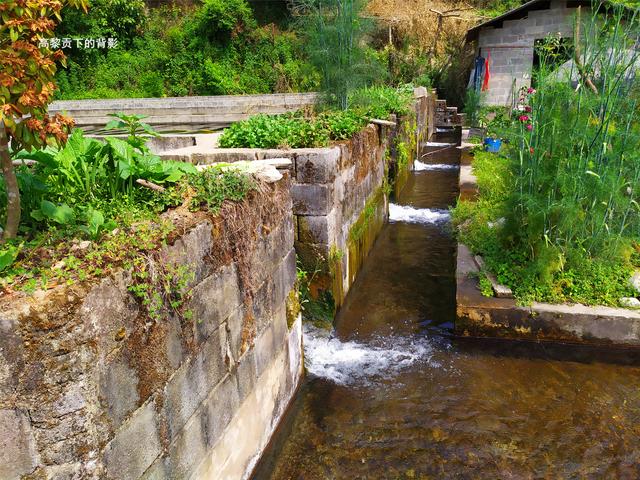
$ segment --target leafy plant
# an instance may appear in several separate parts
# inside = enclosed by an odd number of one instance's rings
[[[3,173],[7,202],[5,227],[0,242],[16,236],[20,222],[21,212],[20,192],[18,182],[9,152],[9,142],[14,150],[25,149],[29,150],[46,145],[48,141],[64,144],[72,123],[70,119],[57,115],[51,119],[47,112],[47,106],[52,99],[55,88],[54,79],[57,61],[64,62],[64,55],[61,51],[53,52],[47,48],[38,48],[38,39],[52,36],[54,27],[60,19],[60,12],[64,5],[86,9],[88,0],[75,0],[40,2],[35,1],[5,0],[2,4],[2,21],[0,25],[0,109],[0,165]]]
[[[105,232],[115,229],[117,225],[115,221],[112,220],[106,221],[104,215],[99,211],[89,207],[85,213],[86,219],[86,225],[82,225],[79,227],[81,231],[85,232],[92,240],[97,240]]]
[[[41,221],[44,220],[52,221],[60,225],[68,225],[74,223],[76,219],[76,213],[68,204],[64,203],[57,205],[47,200],[42,200],[40,208],[31,212],[31,216],[37,220]]]
[[[363,110],[369,117],[376,118],[385,119],[391,114],[402,116],[409,114],[411,110],[413,95],[413,89],[410,87],[401,87],[376,86],[372,87],[367,87],[356,90],[350,94],[350,101],[353,108]]]
[[[141,134],[144,134],[155,137],[160,135],[149,125],[141,121],[148,116],[144,115],[136,114],[127,115],[123,113],[114,113],[107,115],[116,118],[105,125],[105,130],[124,130],[128,135],[128,143],[141,151],[146,152],[146,139],[139,138]]]
[[[224,201],[228,200],[237,201],[244,199],[247,194],[254,186],[252,179],[244,173],[235,170],[231,168],[225,168],[221,167],[215,168],[212,167],[204,170],[194,175],[190,175],[188,184],[195,192],[191,200],[191,208],[196,209],[205,208],[214,214],[218,212]]]
[[[15,260],[20,252],[23,244],[16,245],[9,243],[4,243],[0,248],[0,272],[5,270],[12,265]]]
[[[278,115],[256,115],[244,121],[234,123],[224,131],[219,140],[219,145],[224,148],[248,147],[253,148],[303,148],[325,146],[332,140],[347,140],[363,128],[372,117],[387,118],[393,113],[404,115],[409,113],[412,98],[407,89],[371,88],[361,92],[357,91],[352,94],[354,107],[347,110],[327,110],[315,115],[304,116],[300,113],[293,113]]]
[[[352,110],[345,110],[347,111],[329,112],[319,115],[319,123],[326,129],[328,138],[335,140],[343,140],[352,138],[358,132],[367,124],[367,118],[360,113]]]

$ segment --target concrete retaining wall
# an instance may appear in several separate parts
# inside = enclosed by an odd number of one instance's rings
[[[278,150],[241,148],[230,149],[189,147],[160,153],[161,158],[198,164],[225,162],[252,161],[273,158],[291,158],[293,183],[291,192],[296,226],[296,251],[306,271],[314,274],[312,292],[315,296],[325,298],[329,295],[336,308],[342,303],[387,217],[389,193],[395,188],[397,192],[402,188],[416,159],[418,145],[428,138],[429,132],[435,129],[432,122],[435,115],[435,101],[425,88],[416,89],[415,114],[399,119],[396,126],[372,123],[348,141],[339,142],[331,147],[323,148]],[[409,152],[406,161],[399,166],[397,147],[401,142]]]
[[[485,297],[479,291],[477,278],[479,270],[466,246],[458,244],[456,277],[457,283],[457,316],[455,324],[455,333],[462,336],[503,338],[570,343],[585,343],[599,345],[615,345],[631,347],[640,347],[640,312],[626,309],[597,306],[591,307],[578,304],[574,305],[555,305],[536,302],[526,307],[516,305],[514,299]]]
[[[0,305],[0,476],[3,480],[44,478],[156,479],[236,479],[247,478],[294,393],[302,375],[301,326],[296,307],[294,233],[289,181],[286,177],[217,217],[198,218],[171,244],[148,258],[148,270],[158,272],[175,265],[187,265],[195,276],[189,283],[185,307],[194,318],[170,313],[154,321],[128,288],[132,283],[132,272],[120,270],[98,282],[61,287],[27,296],[3,299]]]
[[[298,110],[316,104],[317,93],[216,96],[154,98],[56,101],[49,106],[49,113],[65,113],[73,117],[78,127],[99,129],[112,119],[108,114],[120,112],[128,114],[138,114],[149,115],[144,121],[154,126],[162,126],[166,129],[176,128],[186,130],[214,130],[219,129],[258,113],[274,114]]]

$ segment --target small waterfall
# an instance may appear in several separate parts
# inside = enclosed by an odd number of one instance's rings
[[[403,222],[425,224],[437,224],[447,222],[450,218],[450,213],[448,210],[440,209],[430,209],[426,208],[422,209],[417,209],[410,206],[403,205],[399,205],[391,203],[389,206],[389,222]]]
[[[458,170],[460,166],[452,164],[429,164],[416,160],[414,163],[414,167],[415,171],[424,171],[445,170]]]
[[[304,340],[305,363],[308,372],[312,375],[330,380],[337,384],[346,385],[357,383],[364,384],[372,384],[379,380],[391,378],[401,371],[419,362],[429,362],[434,350],[427,337],[380,337],[373,341],[371,345],[353,341],[344,342],[332,336],[331,332],[318,328],[306,323],[303,328]]]

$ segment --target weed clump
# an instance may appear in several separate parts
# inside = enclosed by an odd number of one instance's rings
[[[357,91],[352,96],[352,107],[347,110],[334,110],[330,109],[317,113],[305,115],[301,112],[273,115],[260,114],[243,121],[235,123],[225,130],[219,141],[219,145],[224,148],[306,148],[327,146],[332,141],[345,140],[351,138],[365,126],[371,118],[387,119],[391,114],[404,115],[409,114],[412,97],[410,90],[387,87],[376,87]]]

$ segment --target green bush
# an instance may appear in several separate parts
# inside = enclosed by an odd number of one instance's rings
[[[364,110],[368,116],[386,120],[390,114],[395,114],[401,116],[409,114],[411,110],[413,91],[411,87],[402,87],[396,88],[384,86],[376,86],[359,89],[353,92],[350,96],[350,102],[353,108]]]
[[[246,0],[204,0],[202,6],[195,15],[194,21],[195,25],[194,32],[200,38],[205,38],[217,42],[227,42],[233,37],[246,32],[257,27],[252,11]]]
[[[147,21],[146,8],[143,0],[92,0],[88,13],[75,9],[65,9],[62,16],[63,20],[55,33],[60,37],[71,36],[117,38],[121,45],[131,45],[144,29]],[[72,50],[71,56],[74,57],[73,53],[88,53],[84,51],[78,51]]]
[[[409,113],[412,97],[408,89],[395,89],[387,87],[377,87],[354,92],[351,101],[355,106],[347,110],[327,110],[313,116],[305,117],[299,113],[276,115],[257,115],[233,124],[225,130],[219,141],[220,146],[224,148],[301,148],[325,146],[331,141],[345,140],[351,138],[366,125],[372,117],[386,119],[393,113],[403,115]]]
[[[116,49],[72,52],[68,68],[59,70],[57,77],[60,90],[57,94],[58,99],[94,98],[238,94],[309,91],[317,89],[320,74],[303,58],[303,44],[293,32],[281,32],[273,26],[256,27],[250,10],[245,1],[224,2],[212,1],[193,11],[175,8],[162,8],[151,11],[148,21],[144,22],[144,31],[139,30],[132,39]],[[71,37],[84,29],[99,31],[95,20],[86,20],[90,25],[71,24],[66,27]],[[238,21],[230,33],[219,33],[229,27],[232,17]]]
[[[235,123],[225,130],[219,141],[220,146],[224,148],[244,147],[251,148],[292,148],[317,147],[326,145],[329,140],[327,129],[315,119],[307,119],[301,116],[288,114],[280,115],[268,115],[261,114],[252,117],[245,121]]]

